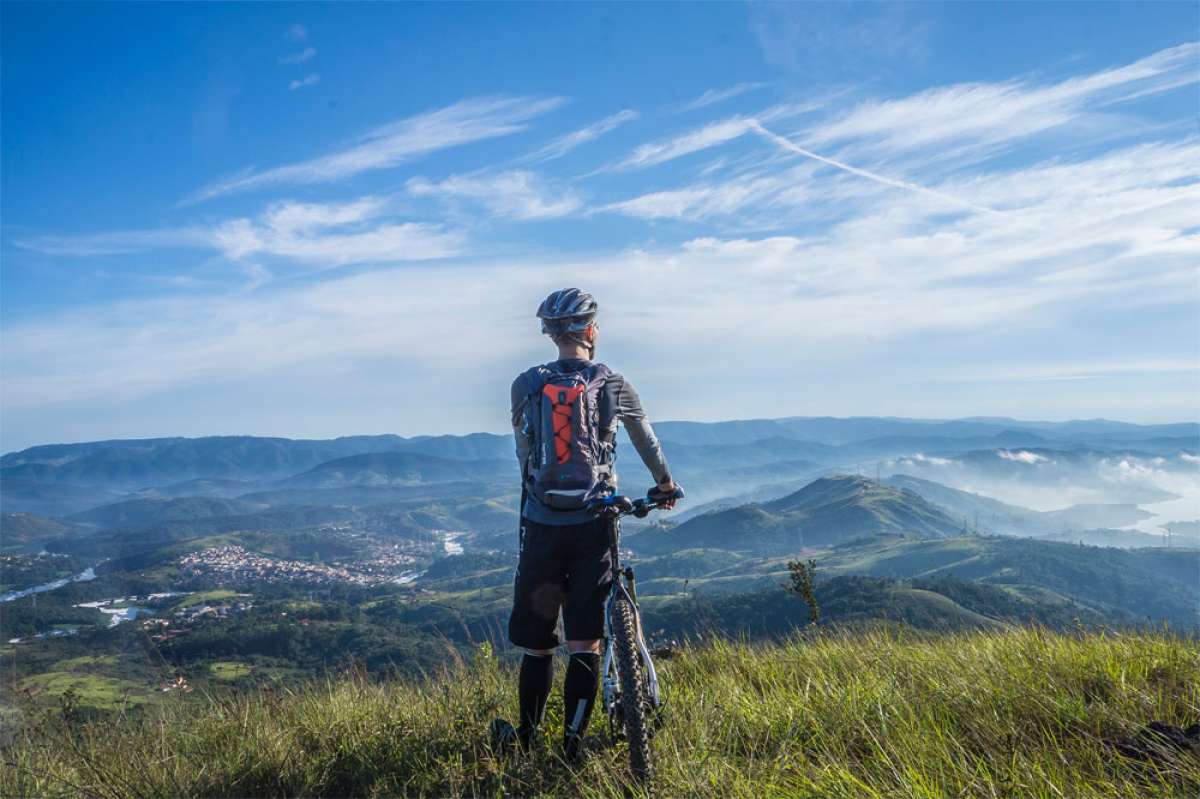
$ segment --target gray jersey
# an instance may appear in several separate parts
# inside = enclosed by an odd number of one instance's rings
[[[650,425],[635,389],[622,375],[614,372],[606,381],[599,400],[601,418],[624,426],[634,447],[656,483],[663,483],[670,479],[670,473],[661,447]],[[511,396],[512,422],[516,445],[516,455],[522,471],[522,479],[527,481],[526,466],[534,444],[533,431],[526,429],[524,407],[537,387],[531,385],[528,373],[523,373],[512,383]],[[529,492],[521,512],[527,518],[538,523],[554,525],[569,525],[589,521],[592,517],[584,510],[565,511],[548,509]],[[561,371],[579,371],[591,363],[583,359],[567,359],[548,364],[551,368]]]

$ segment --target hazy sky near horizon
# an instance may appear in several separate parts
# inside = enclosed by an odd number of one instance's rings
[[[363,5],[216,4],[2,5],[2,243],[0,247],[0,449],[111,437],[228,434],[316,437],[383,432],[413,434],[507,429],[508,384],[518,371],[552,354],[532,315],[546,292],[570,284],[590,289],[602,304],[600,357],[636,382],[652,417],[708,420],[792,415],[1005,416],[1185,422],[1200,418],[1200,12],[1195,2],[1161,3]]]

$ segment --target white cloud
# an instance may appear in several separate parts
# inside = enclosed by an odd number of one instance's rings
[[[751,120],[739,117],[735,117],[709,124],[697,130],[663,141],[641,145],[627,158],[616,165],[615,169],[627,169],[648,167],[722,144],[737,139],[751,130]]]
[[[464,236],[431,224],[390,221],[385,218],[389,204],[379,197],[366,197],[347,203],[301,203],[288,201],[271,204],[258,218],[238,217],[208,227],[116,232],[77,237],[46,237],[17,242],[22,248],[52,255],[69,256],[115,255],[157,249],[208,249],[235,261],[253,257],[272,257],[320,269],[363,263],[391,263],[445,258],[463,252]]]
[[[544,219],[564,216],[579,210],[583,204],[582,200],[572,191],[553,191],[536,175],[527,171],[508,171],[489,175],[455,176],[436,182],[421,178],[410,179],[406,185],[407,191],[414,196],[432,196],[468,199],[483,205],[495,215],[523,220]]]
[[[319,74],[313,73],[301,79],[292,80],[288,85],[289,90],[293,91],[308,86],[316,85],[320,80]]]
[[[601,357],[636,378],[657,418],[729,418],[731,406],[744,415],[895,413],[934,415],[965,399],[930,396],[929,381],[984,362],[1004,338],[1042,319],[1067,319],[1070,308],[1097,306],[1098,290],[1111,302],[1139,303],[1149,270],[1135,271],[1133,283],[1065,290],[1026,281],[941,281],[936,266],[942,244],[935,234],[907,241],[877,216],[828,236],[694,240],[683,246],[616,252],[594,260],[566,256],[457,263],[451,268],[419,263],[355,274],[333,273],[305,283],[279,281],[255,291],[120,302],[9,324],[5,329],[5,414],[11,429],[42,430],[43,440],[86,409],[130,417],[125,435],[161,432],[270,431],[293,434],[323,432],[369,429],[416,431],[504,429],[503,392],[515,371],[543,357],[547,344],[538,333],[532,311],[548,290],[563,285],[594,286],[603,306]],[[404,252],[404,242],[352,237],[384,219],[386,206],[369,198],[342,208],[289,203],[228,228],[222,247],[240,263],[255,264],[271,256],[336,258],[340,252],[378,260]],[[969,407],[975,412],[1005,415],[1016,401],[1028,415],[1040,412],[1047,391],[1016,399],[985,391]],[[805,367],[768,396],[745,389],[783,359]],[[457,386],[452,406],[431,406],[412,398],[444,394],[448,379]],[[1088,395],[1071,396],[1071,415],[1089,411]],[[1136,412],[1129,396],[1113,398],[1125,415]],[[942,345],[950,339],[967,355],[957,361]],[[1176,287],[1168,296],[1186,305],[1192,296]],[[708,379],[714,367],[728,378],[715,388]],[[488,364],[465,375],[454,363]],[[247,408],[245,397],[263,397],[261,410]],[[1166,398],[1147,394],[1145,406],[1156,407]],[[281,427],[280,407],[286,407],[291,428]]]
[[[597,139],[618,127],[639,117],[638,113],[630,109],[625,109],[602,119],[593,124],[560,137],[522,159],[527,162],[542,162],[557,159],[580,146]]]
[[[297,23],[293,23],[286,28],[284,36],[290,41],[297,42],[302,42],[306,40],[308,35],[308,31],[304,25]]]
[[[370,131],[352,146],[318,158],[260,171],[253,170],[204,188],[190,199],[199,201],[234,192],[277,185],[325,183],[345,179],[364,172],[390,168],[423,155],[472,142],[512,134],[526,129],[528,121],[562,104],[559,98],[490,97],[464,100],[449,106],[396,121]]]
[[[1023,450],[1015,451],[1000,449],[996,454],[1002,459],[1032,465],[1051,461],[1047,458],[1039,454]]]
[[[698,97],[683,106],[680,110],[684,112],[696,110],[729,100],[748,92],[763,88],[768,84],[760,82],[743,82],[730,87],[718,90],[712,89],[706,91]]]
[[[909,456],[897,459],[894,463],[901,466],[914,465],[926,465],[940,467],[945,467],[955,465],[961,465],[959,461],[935,456],[928,456],[922,453],[916,453]]]
[[[280,63],[289,65],[305,63],[313,58],[317,53],[315,48],[309,46],[300,51],[280,58]]]
[[[227,257],[236,260],[251,257],[271,256],[325,268],[361,263],[389,263],[445,258],[462,252],[461,234],[446,232],[434,224],[377,222],[385,208],[385,202],[373,196],[344,204],[316,204],[287,202],[274,204],[258,219],[239,218],[221,224],[212,233],[213,244]]]
[[[729,216],[737,213],[747,205],[774,197],[790,187],[789,198],[795,201],[802,187],[797,184],[795,171],[790,170],[781,176],[747,178],[718,183],[695,184],[681,189],[652,192],[604,206],[600,210],[646,219],[666,218],[697,221],[717,216]]]
[[[1189,43],[1153,54],[1128,65],[1046,85],[1037,85],[1030,80],[963,84],[935,88],[898,100],[865,102],[846,115],[805,132],[804,141],[813,147],[832,143],[854,144],[857,152],[888,154],[949,146],[959,151],[965,146],[989,146],[1037,134],[1072,121],[1090,108],[1098,107],[1173,88],[1200,80],[1196,66],[1200,45]]]

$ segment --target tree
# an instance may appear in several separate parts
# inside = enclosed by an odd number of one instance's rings
[[[790,575],[790,582],[784,586],[787,591],[798,596],[808,605],[810,622],[814,624],[818,623],[820,619],[820,609],[813,590],[813,584],[816,568],[816,561],[810,558],[806,563],[802,561],[790,561],[787,565]]]

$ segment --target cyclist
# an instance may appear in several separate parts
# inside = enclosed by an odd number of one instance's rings
[[[555,627],[561,609],[569,659],[564,684],[564,753],[568,761],[578,759],[599,682],[600,640],[604,634],[604,604],[612,579],[606,521],[593,518],[583,505],[588,498],[617,489],[614,464],[616,428],[621,423],[655,482],[651,496],[668,497],[677,491],[665,458],[633,386],[619,374],[593,361],[598,333],[597,304],[592,295],[573,287],[551,293],[537,311],[543,330],[558,347],[558,359],[520,374],[511,386],[512,421],[523,482],[520,528],[520,549],[509,628],[510,641],[525,650],[519,673],[519,727],[499,719],[492,723],[493,742],[499,747],[528,749],[543,719],[553,680],[553,652],[560,642]]]

